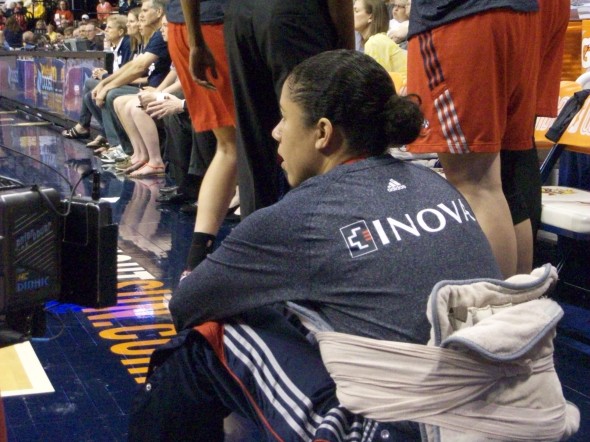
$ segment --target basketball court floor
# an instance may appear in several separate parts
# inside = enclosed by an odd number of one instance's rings
[[[53,301],[47,304],[47,333],[19,347],[6,347],[0,351],[0,383],[6,415],[9,442],[32,441],[123,441],[127,439],[127,421],[130,404],[135,391],[145,380],[149,358],[154,348],[166,342],[175,332],[167,307],[167,302],[176,285],[187,254],[195,216],[182,213],[177,206],[164,206],[155,202],[159,188],[168,184],[165,178],[127,179],[105,169],[101,178],[101,196],[112,204],[114,221],[119,225],[118,252],[118,302],[116,306],[99,310]],[[0,109],[0,174],[58,189],[64,197],[70,187],[91,164],[92,152],[79,141],[64,139],[55,126],[18,111]],[[556,367],[564,386],[566,397],[580,408],[583,426],[573,440],[590,441],[590,302],[577,302],[561,302],[565,312],[556,341]],[[255,441],[260,439],[237,423],[228,425],[228,440]],[[92,183],[85,179],[79,184],[78,193],[89,196]],[[237,221],[228,219],[222,228],[221,239],[236,225]],[[17,150],[20,154],[1,146]]]

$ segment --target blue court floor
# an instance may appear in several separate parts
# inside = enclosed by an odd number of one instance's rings
[[[150,353],[175,333],[166,303],[176,284],[187,254],[195,216],[180,212],[178,206],[160,206],[155,201],[159,188],[167,184],[165,177],[133,180],[106,171],[102,174],[101,197],[111,200],[114,221],[119,224],[118,253],[118,304],[114,307],[96,310],[55,302],[47,303],[47,331],[45,337],[35,339],[32,345],[54,388],[56,393],[4,398],[9,442],[49,441],[124,441],[127,437],[127,419],[130,403],[135,391],[144,382]],[[0,174],[55,188],[66,194],[69,182],[74,183],[89,166],[92,153],[82,142],[64,139],[55,126],[19,112],[0,110],[0,145],[9,147],[39,160],[50,168],[0,146]],[[590,441],[590,302],[580,294],[579,299],[573,298],[560,302],[565,312],[556,341],[556,367],[564,386],[566,397],[580,408],[582,419],[581,431],[571,440]],[[224,237],[239,221],[227,219],[220,237]],[[84,179],[79,186],[79,193],[89,195],[91,183]],[[256,436],[244,437],[237,435],[232,440],[256,440]]]

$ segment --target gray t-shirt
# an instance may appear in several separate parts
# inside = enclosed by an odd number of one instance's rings
[[[337,167],[326,174],[309,179],[272,206],[255,212],[240,223],[216,250],[182,282],[172,297],[170,308],[178,330],[210,320],[223,319],[257,307],[288,301],[294,301],[318,311],[336,331],[381,339],[427,343],[429,330],[425,312],[427,299],[434,284],[441,280],[501,277],[488,243],[465,200],[447,181],[431,170],[401,162],[388,156],[380,156]]]

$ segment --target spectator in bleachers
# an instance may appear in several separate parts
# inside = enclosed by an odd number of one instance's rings
[[[22,48],[25,50],[32,50],[36,49],[35,38],[35,34],[31,31],[27,31],[22,34]]]
[[[112,4],[105,0],[99,0],[99,2],[96,7],[97,17],[97,19],[101,25],[104,24],[110,15],[112,11]]]
[[[80,21],[78,25],[79,26],[85,25],[89,23],[90,18],[88,14],[83,14],[81,17]]]
[[[386,35],[388,28],[388,21],[387,8],[383,0],[356,0],[354,3],[354,22],[355,30],[361,35],[361,43],[364,47],[364,53],[372,57],[389,72],[395,72],[400,73],[404,80],[407,78],[407,53]]]
[[[29,20],[31,19],[31,15],[26,9],[23,4],[24,3],[20,1],[15,4],[13,16],[15,16],[18,23],[20,27],[23,32],[28,30],[29,26]]]
[[[75,28],[73,26],[69,26],[63,29],[63,37],[66,38],[73,38],[73,33]],[[48,35],[50,39],[53,42],[57,37],[57,33],[55,32],[55,28],[52,24],[48,24]],[[52,33],[56,33],[55,38],[52,37]],[[51,26],[52,32],[49,32],[49,26]]]
[[[22,47],[22,36],[23,32],[19,24],[15,15],[11,15],[6,21],[6,25],[4,31],[4,37],[6,42],[10,48],[14,49],[18,49]]]
[[[104,48],[104,36],[97,28],[97,23],[93,21],[89,21],[86,25],[79,27],[84,29],[84,37],[90,42],[90,46],[89,50],[93,50],[102,51]]]
[[[47,25],[45,21],[40,19],[35,21],[35,26],[34,30],[35,34],[37,34],[43,35],[47,34]]]
[[[390,4],[392,8],[392,17],[389,23],[389,28],[387,34],[390,38],[404,49],[407,49],[407,38],[409,23],[409,19],[411,7],[411,0],[392,0]]]
[[[72,26],[74,23],[74,17],[72,12],[69,8],[68,3],[64,0],[60,0],[58,4],[58,8],[55,12],[54,17],[54,22],[58,29],[63,29],[68,26]]]

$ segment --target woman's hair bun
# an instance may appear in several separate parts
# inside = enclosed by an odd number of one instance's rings
[[[417,96],[412,95],[405,97],[393,94],[383,108],[384,136],[390,145],[404,145],[413,142],[418,136],[423,126],[424,118],[419,106]]]

